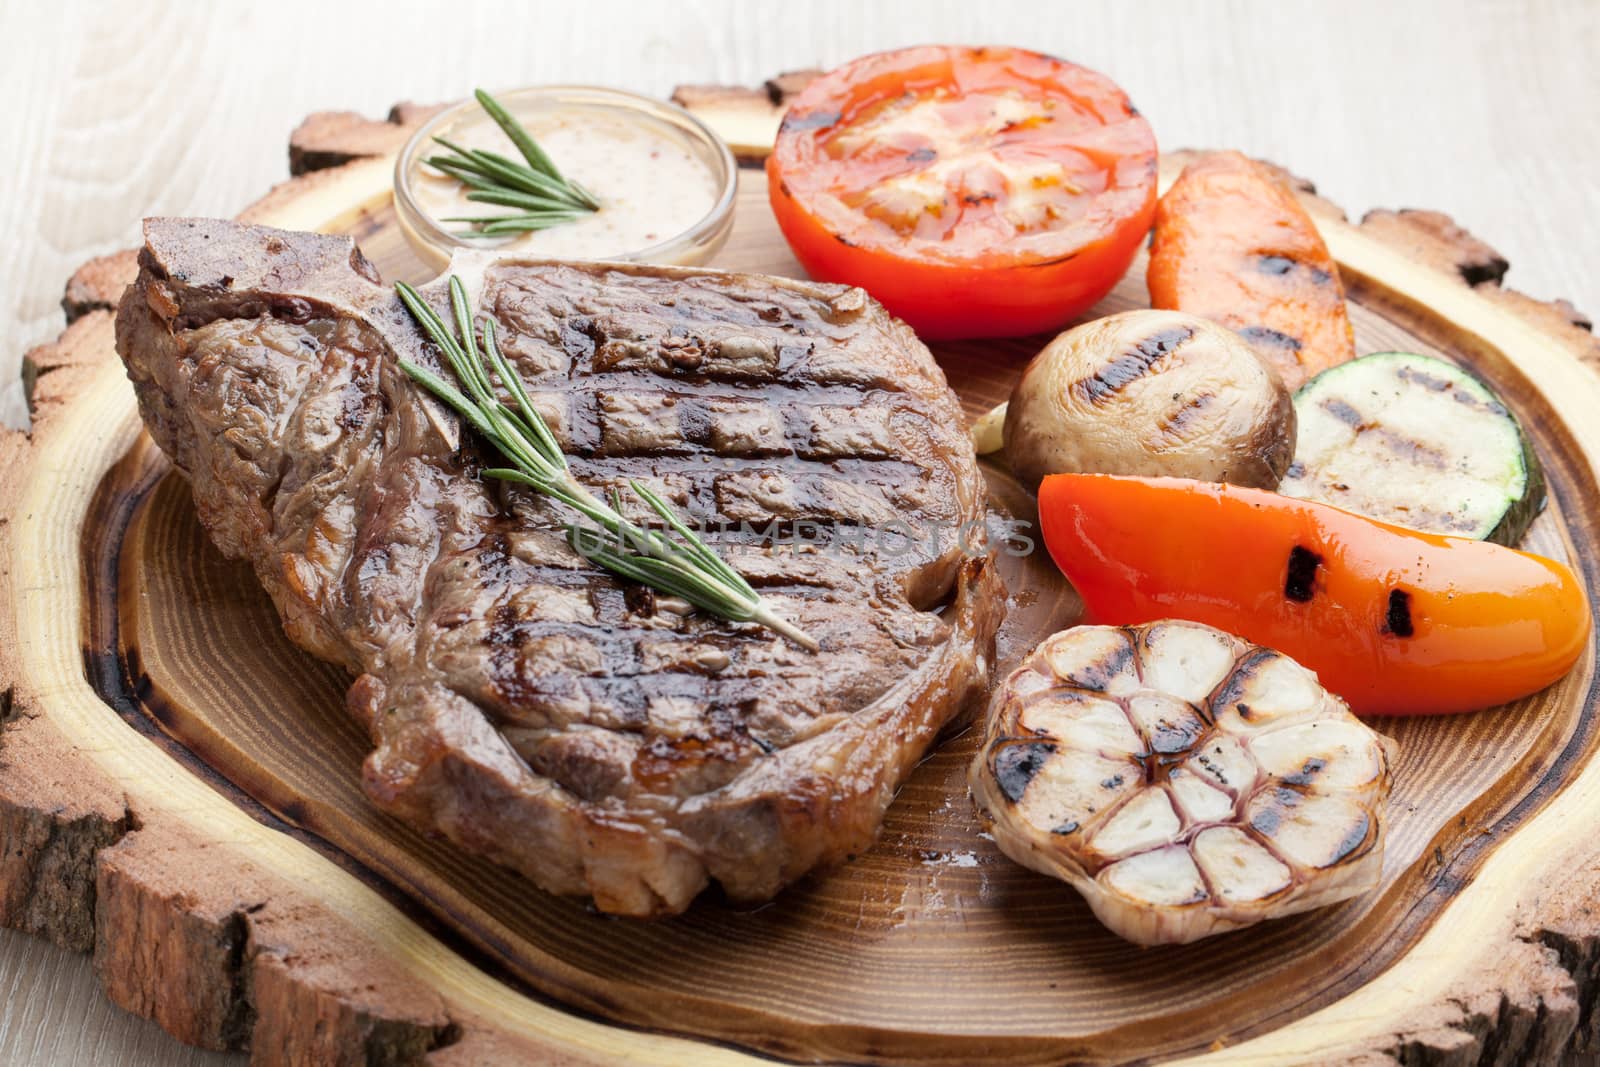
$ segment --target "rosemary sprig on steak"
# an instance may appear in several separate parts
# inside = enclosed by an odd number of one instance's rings
[[[466,393],[426,368],[402,359],[399,367],[452,408],[513,465],[483,470],[485,476],[526,485],[558,500],[587,517],[594,525],[568,524],[568,538],[574,549],[586,558],[623,577],[682,598],[697,607],[730,620],[757,622],[813,652],[820,646],[810,635],[777,615],[752,587],[675,514],[669,503],[638,480],[630,480],[631,489],[662,519],[664,531],[642,527],[623,517],[619,495],[607,504],[574,479],[558,442],[532,404],[522,380],[500,352],[492,318],[482,319],[482,353],[477,345],[470,302],[461,281],[452,275],[449,281],[454,333],[411,285],[396,283],[397,295],[417,323],[440,350]],[[497,399],[492,384],[496,377],[516,403],[514,408]]]
[[[473,228],[456,234],[463,237],[498,237],[552,227],[599,209],[599,202],[578,183],[566,178],[520,123],[482,89],[474,91],[476,99],[522,154],[525,164],[493,152],[465,148],[445,138],[433,137],[450,152],[425,159],[427,165],[468,185],[467,200],[517,209],[513,214],[450,217],[441,221],[470,223]]]

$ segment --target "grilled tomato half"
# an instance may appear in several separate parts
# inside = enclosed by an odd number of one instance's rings
[[[1085,311],[1110,290],[1126,271],[1151,224],[1156,201],[1157,159],[1154,134],[1117,85],[1098,73],[1056,58],[1016,48],[923,46],[865,56],[814,80],[792,102],[767,163],[769,195],[779,224],[801,264],[814,278],[860,285],[927,338],[1021,335],[1056,329]]]

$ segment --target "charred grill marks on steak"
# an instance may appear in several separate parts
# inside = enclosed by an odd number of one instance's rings
[[[348,701],[374,737],[363,780],[375,802],[522,870],[552,892],[591,893],[602,908],[634,915],[678,911],[713,877],[735,898],[764,898],[814,865],[864,847],[896,787],[942,727],[985,682],[998,610],[997,579],[980,538],[967,556],[954,536],[894,545],[848,535],[854,527],[982,524],[984,494],[955,400],[924,347],[855,289],[678,269],[495,262],[483,268],[477,305],[496,319],[505,352],[524,378],[580,480],[598,493],[638,478],[703,525],[707,541],[824,648],[813,656],[752,625],[729,624],[618,582],[566,546],[563,509],[545,497],[475,477],[485,457],[397,371],[396,358],[439,364],[350,241],[200,220],[151,220],[139,279],[120,308],[117,340],[152,435],[191,478],[199,514],[222,551],[251,561],[297,643],[358,673]],[[772,533],[801,534],[812,545],[774,547]],[[441,286],[423,290],[442,309]]]

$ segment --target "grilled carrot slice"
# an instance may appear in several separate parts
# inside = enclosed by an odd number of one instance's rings
[[[1226,325],[1245,336],[1294,391],[1314,374],[1355,357],[1354,338],[1336,265],[1311,219],[1284,180],[1236,151],[1208,153],[1189,165],[1158,203],[1147,277],[1153,307],[1190,312]]]

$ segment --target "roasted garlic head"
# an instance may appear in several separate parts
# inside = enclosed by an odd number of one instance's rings
[[[984,742],[969,774],[972,793],[1000,848],[1017,862],[1072,883],[1108,928],[1137,944],[1180,943],[1349,898],[1376,886],[1380,874],[1391,743],[1360,722],[1303,667],[1287,657],[1202,624],[1164,620],[1138,627],[1082,626],[1048,637],[1000,686],[993,697]]]

